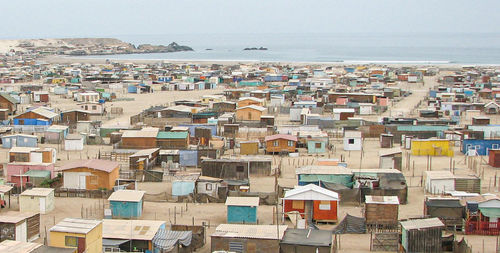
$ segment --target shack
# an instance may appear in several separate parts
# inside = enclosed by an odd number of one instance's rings
[[[297,141],[298,141],[297,137],[295,136],[284,134],[274,134],[276,135],[267,136],[265,137],[266,149],[266,153],[272,153],[270,154],[284,152],[288,153],[295,152],[296,152]]]
[[[42,214],[46,214],[50,212],[55,209],[55,204],[54,189],[50,188],[32,188],[34,189],[27,190],[23,192],[19,195],[19,207],[21,212],[36,212]]]
[[[185,131],[186,132],[165,132],[159,131],[157,137],[157,146],[162,149],[187,149],[189,145],[189,132]]]
[[[406,252],[442,252],[442,231],[444,228],[444,224],[437,218],[429,218],[427,219],[419,219],[404,221],[401,222],[401,232],[402,236],[401,241],[401,245]]]
[[[9,211],[7,212],[2,212],[2,215],[0,215],[0,241],[9,240],[13,240],[23,242],[30,242],[35,240],[39,238],[40,234],[40,214],[37,212],[21,212]]]
[[[411,151],[412,155],[419,156],[447,156],[451,157],[454,156],[453,147],[453,142],[449,140],[437,139],[411,139]]]
[[[157,144],[157,137],[159,130],[158,128],[144,128],[140,130],[125,130],[122,136],[120,148],[127,149],[141,149],[156,148]]]
[[[439,218],[444,224],[447,228],[454,231],[459,230],[463,228],[465,213],[465,207],[461,203],[459,198],[441,197],[427,197],[425,201],[424,208],[424,214],[428,217],[434,218]]]
[[[96,159],[88,160],[81,161],[77,160],[68,162],[59,168],[58,169],[63,175],[63,188],[72,189],[78,189],[95,190],[103,188],[110,190],[114,188],[115,182],[119,177],[119,169],[120,165],[117,161],[112,161]]]
[[[253,224],[257,224],[257,209],[259,205],[259,197],[227,197],[225,204],[227,207],[227,223],[240,223],[247,224],[245,223]]]
[[[240,252],[272,252],[276,253],[280,252],[280,242],[283,238],[287,225],[258,225],[236,224],[220,224],[211,236],[211,252],[219,251]]]
[[[469,156],[484,156],[488,155],[488,150],[493,150],[500,149],[500,139],[487,139],[483,140],[473,139],[465,139],[463,140],[462,149],[462,153],[463,153]]]
[[[489,151],[488,164],[493,167],[498,168],[500,167],[500,149],[490,149]]]
[[[137,218],[142,216],[143,207],[143,203],[145,191],[129,190],[120,190],[112,193],[108,199],[112,213],[112,218]]]
[[[344,150],[349,151],[360,151],[362,148],[362,135],[360,131],[345,131],[344,134],[343,142],[343,146]]]
[[[240,154],[243,155],[257,155],[259,150],[259,141],[257,140],[253,140],[251,141],[241,141],[240,144]]]
[[[266,108],[259,106],[254,105],[250,105],[248,106],[240,107],[236,109],[235,117],[237,121],[260,121],[264,111],[266,110]]]
[[[156,165],[158,156],[159,156],[160,150],[159,148],[150,148],[152,149],[147,149],[139,150],[133,154],[129,156],[129,169],[132,170],[150,170]]]
[[[37,136],[33,135],[17,134],[13,134],[15,135],[10,135],[2,136],[2,146],[3,148],[22,147],[37,147],[38,143],[38,139]]]
[[[144,252],[155,252],[153,241],[158,233],[161,229],[166,229],[166,225],[164,221],[148,220],[132,220],[110,219],[104,219],[102,222],[102,238],[106,248],[113,248],[114,252],[120,251],[131,252],[135,251]]]
[[[296,229],[288,228],[285,232],[284,236],[280,243],[281,252],[320,253],[329,253],[334,252],[334,247],[333,243],[332,232],[328,230],[306,229]]]
[[[85,140],[83,136],[79,134],[68,134],[65,139],[64,142],[64,149],[67,151],[79,151],[83,150]]]
[[[73,218],[65,218],[54,226],[49,229],[49,240],[48,245],[53,247],[72,248],[78,249],[78,253],[87,252],[102,252],[103,240],[103,229],[102,222],[97,220],[92,220]]]
[[[219,188],[221,188],[223,180],[219,178],[210,177],[204,176],[200,176],[196,182],[196,194],[204,194],[208,195],[212,197],[218,197],[219,192]]]
[[[287,213],[293,211],[298,211],[300,215],[305,217],[307,222],[310,223],[313,221],[336,222],[338,219],[337,212],[339,199],[339,195],[335,192],[326,189],[313,184],[309,184],[304,186],[299,186],[291,190],[285,192],[284,198],[282,198],[283,204],[283,219]]]
[[[249,178],[249,175],[260,176],[268,176],[272,175],[272,159],[268,157],[250,156],[244,156],[237,159],[203,159],[201,163],[202,175],[205,176],[220,178],[225,179],[233,179],[244,180]]]
[[[342,185],[348,188],[352,188],[353,184],[353,175],[352,170],[342,166],[337,165],[335,166],[309,165],[296,168],[296,173],[298,180],[298,185],[302,186],[310,184],[313,184],[324,187],[326,183],[327,184],[333,184]]]
[[[393,142],[394,136],[391,134],[380,134],[380,147],[383,148],[392,148],[393,146]]]
[[[398,222],[399,200],[397,196],[377,196],[365,195],[365,214],[366,224],[373,229],[388,228],[392,228],[397,227]]]
[[[396,169],[400,171],[401,171],[402,167],[402,151],[400,147],[395,148],[379,150],[379,168],[382,169]]]

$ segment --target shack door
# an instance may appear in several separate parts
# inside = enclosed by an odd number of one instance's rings
[[[40,197],[39,200],[39,209],[41,214],[45,214],[46,210],[45,208],[46,204],[46,199],[44,197]]]
[[[85,238],[82,237],[78,237],[78,249],[77,247],[78,251],[76,252],[80,253],[84,253],[86,248],[86,245]]]

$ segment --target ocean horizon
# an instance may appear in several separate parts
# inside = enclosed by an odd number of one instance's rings
[[[393,34],[381,33],[349,33],[327,34],[316,33],[310,34],[298,34],[264,33],[262,34],[179,34],[157,35],[123,35],[111,36],[136,45],[143,44],[158,44],[167,45],[173,42],[191,47],[195,51],[165,53],[78,56],[78,58],[89,58],[121,60],[212,61],[244,61],[267,62],[309,62],[359,64],[465,64],[494,65],[500,64],[500,44],[494,42],[500,41],[500,33],[397,33]],[[268,50],[256,50],[248,51],[242,50],[249,47],[264,47]]]

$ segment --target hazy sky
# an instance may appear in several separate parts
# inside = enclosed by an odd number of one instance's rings
[[[469,0],[442,0],[430,1],[402,0],[313,0],[309,1],[289,0],[146,0],[0,0],[0,37],[5,38],[74,37],[92,36],[109,37],[116,35],[171,34],[236,33],[269,33],[273,32],[290,33],[345,33],[382,32],[386,33],[421,32],[458,32],[469,33],[473,32],[492,33],[500,33],[500,0],[473,1]]]

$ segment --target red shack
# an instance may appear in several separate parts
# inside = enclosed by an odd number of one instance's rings
[[[493,167],[498,168],[500,167],[500,149],[490,149],[489,152],[489,165]]]
[[[310,219],[314,221],[327,222],[336,222],[338,219],[338,207],[339,197],[338,193],[326,189],[313,184],[309,184],[304,186],[299,186],[292,190],[287,191],[283,199],[283,213],[285,214],[292,211],[298,211],[306,220]]]

